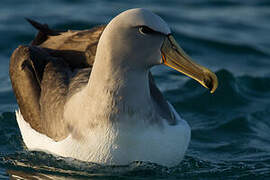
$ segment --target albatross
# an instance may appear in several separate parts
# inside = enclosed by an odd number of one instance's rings
[[[16,112],[16,117],[24,143],[29,150],[42,151],[56,155],[108,165],[121,165],[136,161],[148,161],[167,166],[175,166],[182,160],[190,142],[191,130],[186,121],[181,118],[171,104],[165,100],[162,94],[155,84],[150,68],[156,65],[166,65],[194,79],[213,93],[218,85],[217,77],[213,72],[192,61],[176,42],[167,23],[159,16],[146,9],[137,8],[124,11],[111,20],[108,25],[99,26],[89,30],[73,31],[58,31],[50,29],[48,25],[27,19],[39,32],[31,44],[19,46],[12,54],[10,62],[10,77],[19,108]]]

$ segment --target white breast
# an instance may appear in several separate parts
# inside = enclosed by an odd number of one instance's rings
[[[109,165],[114,164],[120,165],[127,164],[135,160],[144,161],[149,161],[168,166],[173,166],[178,164],[183,158],[190,140],[190,128],[186,121],[182,120],[171,105],[171,107],[174,113],[179,122],[177,126],[171,126],[166,124],[165,122],[163,127],[155,125],[147,126],[142,123],[136,123],[132,124],[124,123],[119,123],[105,127],[98,127],[89,131],[87,135],[80,139],[74,139],[71,135],[62,141],[56,142],[45,135],[39,133],[30,127],[30,126],[23,118],[20,111],[16,111],[17,120],[24,142],[29,150],[39,150],[66,157],[70,157],[85,161],[100,163]]]

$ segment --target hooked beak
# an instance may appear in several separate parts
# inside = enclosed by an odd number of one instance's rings
[[[165,38],[165,39],[161,48],[162,59],[164,64],[198,81],[200,84],[209,89],[211,93],[214,93],[216,89],[218,86],[218,80],[216,75],[208,69],[204,67],[193,62],[191,58],[187,55],[177,43],[171,34]]]

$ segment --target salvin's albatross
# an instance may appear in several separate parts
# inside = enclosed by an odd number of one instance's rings
[[[20,46],[13,52],[10,63],[10,77],[20,110],[16,114],[17,120],[24,142],[29,150],[39,150],[66,157],[70,157],[85,161],[107,164],[126,164],[136,160],[153,162],[168,166],[177,165],[182,159],[190,141],[190,128],[185,120],[181,119],[170,103],[165,100],[155,84],[149,70],[152,66],[162,64],[169,66],[196,80],[212,92],[217,88],[217,77],[209,70],[195,63],[187,56],[174,39],[168,26],[159,16],[145,9],[132,9],[124,12],[115,17],[108,25],[82,31],[69,31],[63,32],[51,30],[47,25],[43,25],[31,20],[27,20],[40,31],[30,45]]]

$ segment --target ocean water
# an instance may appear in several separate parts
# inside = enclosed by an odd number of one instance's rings
[[[201,180],[240,179],[270,179],[270,35],[270,3],[266,0],[248,0],[244,1],[236,0],[165,0],[134,1],[120,0],[113,1],[105,0],[97,0],[93,1],[81,0],[38,1],[30,0],[1,0],[0,5],[0,179],[147,179],[197,179]],[[219,87],[215,94],[211,94],[196,82],[168,68],[161,66],[153,68],[153,72],[158,85],[168,100],[174,105],[176,109],[190,125],[192,129],[192,138],[185,159],[175,167],[169,168],[150,162],[135,162],[122,166],[103,166],[98,164],[82,162],[68,158],[55,157],[41,152],[30,152],[25,149],[15,118],[14,111],[17,107],[16,100],[13,94],[8,74],[9,58],[12,52],[18,45],[29,43],[36,32],[24,19],[24,17],[32,18],[41,22],[49,24],[52,28],[61,30],[70,29],[87,29],[99,24],[107,23],[120,12],[133,7],[142,7],[150,9],[160,15],[170,26],[178,42],[189,55],[197,62],[215,71],[219,79]]]

